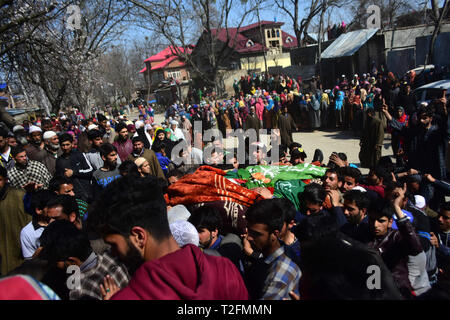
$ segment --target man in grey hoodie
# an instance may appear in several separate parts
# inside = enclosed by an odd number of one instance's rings
[[[103,165],[104,163],[100,153],[100,146],[102,145],[103,141],[103,136],[100,130],[95,129],[88,131],[88,137],[91,144],[91,148],[90,151],[85,154],[92,167],[96,170],[100,169]],[[120,157],[118,157],[117,161],[117,165],[120,165],[121,163]]]

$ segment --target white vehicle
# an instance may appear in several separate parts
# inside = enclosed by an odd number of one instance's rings
[[[446,98],[450,100],[450,80],[441,80],[427,84],[415,89],[413,93],[416,99],[417,104],[418,108],[423,101],[429,103],[434,100],[442,97],[442,90],[447,90],[446,94]]]
[[[407,74],[411,72],[411,71],[415,71],[417,77],[419,75],[424,71],[429,71],[435,68],[435,66],[431,64],[429,65],[421,65],[416,68],[412,69],[407,72]]]

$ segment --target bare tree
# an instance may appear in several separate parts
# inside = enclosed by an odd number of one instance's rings
[[[138,10],[135,15],[142,27],[162,35],[170,46],[174,54],[187,63],[196,75],[209,86],[215,87],[218,91],[217,82],[218,72],[233,52],[237,44],[238,32],[248,15],[257,9],[251,0],[170,0],[127,0],[135,5]],[[196,43],[200,45],[202,49],[195,52],[203,51],[204,55],[199,60],[197,55],[191,55],[190,46]],[[239,8],[239,14],[237,18],[232,14],[234,8]]]
[[[58,8],[55,1],[51,0],[46,0],[37,2],[29,0],[0,0],[0,57],[3,57],[8,51],[21,44],[27,39],[33,35],[38,26],[53,18],[55,14],[58,14]],[[60,6],[59,10],[64,9],[64,6]]]
[[[397,27],[397,18],[405,14],[411,13],[414,10],[418,9],[418,3],[407,0],[360,0],[352,2],[350,9],[354,20],[348,26],[350,30],[355,30],[367,28],[366,23],[370,13],[367,13],[367,8],[371,5],[376,5],[380,8],[381,22],[381,29],[392,29]]]
[[[121,24],[130,11],[129,7],[120,0],[84,0],[77,3],[80,9],[79,24],[75,29],[66,27],[67,13],[65,9],[72,1],[61,1],[54,10],[55,13],[53,17],[37,25],[23,25],[23,32],[28,33],[35,29],[31,35],[9,50],[2,61],[3,67],[10,72],[15,72],[19,75],[26,87],[35,88],[42,96],[41,102],[48,111],[55,112],[64,107],[77,104],[83,111],[88,111],[90,106],[94,101],[93,92],[95,87],[99,82],[98,75],[95,71],[98,64],[98,57],[122,32]]]
[[[350,3],[350,0],[330,0],[326,1],[320,0],[310,0],[309,5],[304,9],[305,14],[301,16],[301,11],[303,11],[300,6],[304,2],[300,0],[274,0],[277,6],[289,17],[292,22],[294,31],[297,38],[298,47],[302,47],[306,45],[308,31],[313,19],[323,11],[323,15],[329,8],[336,7],[340,8]]]
[[[438,0],[429,0],[431,1],[433,16],[432,14],[432,18],[434,22],[434,30],[432,35],[428,54],[427,55],[426,64],[433,63],[434,48],[437,37],[440,32],[440,29],[443,21],[446,16],[447,16],[449,8],[449,1],[445,0],[442,10],[439,10]]]

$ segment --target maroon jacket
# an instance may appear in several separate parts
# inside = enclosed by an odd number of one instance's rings
[[[368,246],[377,250],[380,254],[389,270],[390,270],[397,286],[404,296],[407,292],[411,293],[413,289],[409,280],[407,264],[408,260],[408,255],[414,256],[423,251],[421,243],[418,236],[414,230],[414,228],[408,218],[404,218],[396,221],[398,230],[390,229],[386,235],[380,239],[376,239],[369,243]]]
[[[158,259],[146,262],[138,269],[128,285],[113,296],[112,300],[249,300],[248,292],[239,271],[228,258],[206,255],[196,246],[189,244],[180,249]]]
[[[131,139],[127,139],[125,143],[122,143],[118,140],[113,143],[117,150],[117,152],[122,162],[126,161],[128,156],[133,150],[133,146],[132,141]]]

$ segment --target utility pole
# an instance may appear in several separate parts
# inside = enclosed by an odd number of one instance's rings
[[[258,2],[257,7],[257,14],[259,26],[261,38],[261,41],[263,45],[262,47],[264,59],[265,69],[265,73],[267,77],[268,71],[267,66],[266,53],[264,49],[265,46],[263,42],[264,38],[264,33],[263,35],[262,28],[260,19],[259,8],[260,2]]]
[[[323,24],[324,15],[327,7],[327,0],[322,0],[322,8],[320,18],[319,30],[318,39],[318,55],[319,71],[320,79],[322,79],[322,69],[321,62],[322,44]]]

